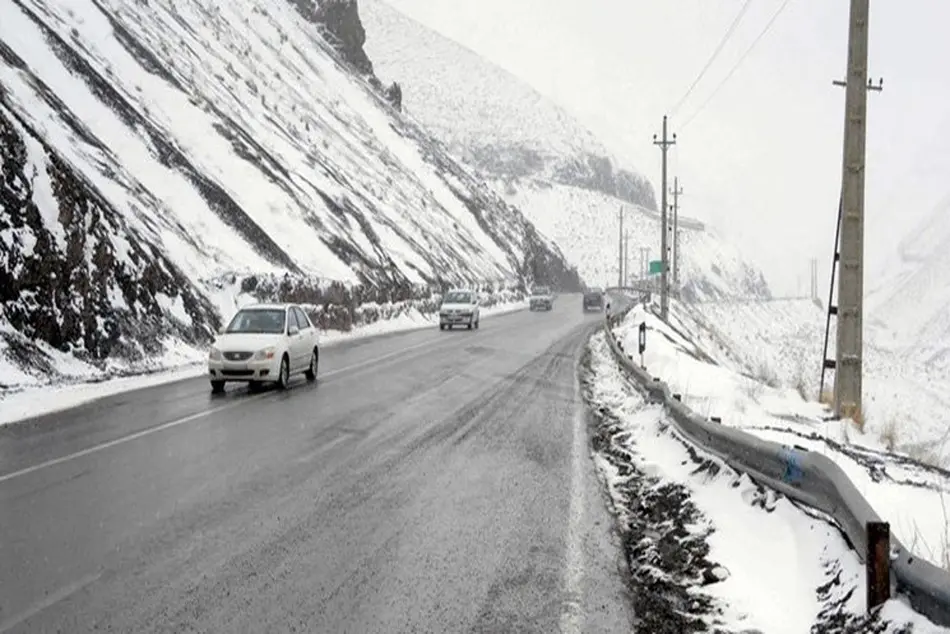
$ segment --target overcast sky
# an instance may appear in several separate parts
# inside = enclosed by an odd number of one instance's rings
[[[679,142],[671,153],[671,173],[679,174],[684,190],[683,213],[707,220],[732,239],[744,242],[744,250],[761,265],[778,293],[795,291],[800,281],[807,292],[808,258],[819,257],[826,293],[841,172],[844,90],[830,83],[843,78],[846,64],[848,0],[791,0],[770,31],[708,105],[683,128],[777,11],[783,0],[754,0],[720,56],[670,122]],[[652,143],[652,134],[660,132],[661,120],[687,91],[744,2],[740,0],[389,0],[390,4],[516,74],[572,112],[616,152],[660,185],[660,152]],[[870,75],[884,78],[884,92],[869,94],[867,193],[867,239],[868,277],[889,263],[895,242],[913,229],[950,191],[950,40],[945,31],[950,15],[950,3],[945,0],[871,1]]]

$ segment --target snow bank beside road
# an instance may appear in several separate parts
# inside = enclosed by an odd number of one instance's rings
[[[870,619],[864,617],[863,568],[836,528],[784,498],[761,488],[718,461],[707,458],[676,436],[660,407],[646,404],[614,360],[602,333],[592,338],[581,378],[592,415],[595,460],[606,481],[620,527],[630,571],[633,606],[643,631],[811,632],[898,632],[904,623],[914,623],[916,632],[937,631],[898,601],[891,601],[882,613]]]
[[[822,405],[804,400],[793,388],[771,387],[759,379],[744,375],[728,365],[729,349],[718,349],[707,344],[702,347],[693,342],[714,340],[708,333],[690,331],[684,323],[674,320],[675,328],[665,324],[638,306],[615,331],[627,350],[637,350],[638,325],[645,320],[648,328],[644,365],[650,374],[665,380],[673,391],[681,393],[684,403],[700,415],[721,417],[722,423],[743,429],[765,439],[789,445],[796,444],[829,457],[839,465],[882,518],[890,523],[893,534],[917,555],[950,570],[950,471],[916,462],[907,457],[889,452],[872,437],[859,435],[850,424],[825,420],[828,414]]]
[[[672,302],[672,313],[711,355],[726,366],[757,375],[770,375],[774,382],[787,386],[800,386],[809,399],[817,402],[826,314],[825,310],[809,300],[723,302],[694,305]],[[865,424],[865,438],[876,439],[891,449],[906,451],[929,462],[950,466],[950,376],[939,364],[927,363],[894,345],[892,332],[871,315],[865,327],[864,401],[862,414]],[[727,354],[719,354],[719,346],[727,350]]]

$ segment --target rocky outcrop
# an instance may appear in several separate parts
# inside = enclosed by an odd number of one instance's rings
[[[526,146],[514,144],[504,145],[495,144],[463,147],[453,146],[453,150],[461,155],[465,161],[478,169],[515,187],[520,179],[548,180],[566,185],[599,192],[653,211],[658,209],[654,188],[647,178],[626,170],[616,168],[609,157],[590,154],[570,159],[546,157],[536,150]]]
[[[560,183],[597,191],[651,210],[658,210],[653,185],[645,178],[626,170],[615,170],[613,163],[608,157],[589,154],[585,157],[576,159],[571,163],[563,163],[557,166],[554,179]]]
[[[17,351],[21,366],[46,372],[44,354],[31,342],[41,342],[95,366],[108,359],[119,357],[134,362],[161,353],[166,340],[175,339],[196,344],[208,340],[220,322],[212,306],[160,249],[127,224],[122,214],[115,209],[14,114],[0,103],[0,326],[5,322],[14,330],[2,329],[8,349]]]
[[[325,38],[346,63],[362,75],[373,75],[373,65],[363,48],[366,40],[365,30],[360,19],[357,0],[290,0],[304,17],[320,26],[324,33]]]

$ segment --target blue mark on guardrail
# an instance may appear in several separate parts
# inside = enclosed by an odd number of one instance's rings
[[[794,484],[800,484],[803,478],[803,473],[800,456],[799,452],[784,445],[782,451],[782,455],[785,461],[785,470],[782,477],[784,482]]]

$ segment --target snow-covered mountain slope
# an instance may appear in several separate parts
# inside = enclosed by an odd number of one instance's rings
[[[950,376],[950,197],[941,203],[919,226],[897,245],[892,263],[877,278],[867,279],[867,318],[871,325],[886,333],[886,340],[881,342],[898,351],[903,351],[945,376]]]
[[[729,369],[803,394],[811,401],[817,401],[825,324],[825,310],[808,300],[780,300],[768,302],[726,302],[691,305],[674,302],[673,313],[688,326],[691,334],[717,362]],[[942,376],[934,374],[927,365],[878,343],[886,337],[886,332],[869,326],[865,339],[864,394],[864,435],[855,434],[854,440],[907,453],[924,461],[950,467],[950,387]],[[824,388],[830,392],[833,377],[829,374]]]
[[[585,279],[591,283],[603,286],[616,284],[618,271],[619,231],[619,209],[624,208],[624,232],[630,236],[627,249],[628,269],[633,277],[639,275],[641,263],[640,247],[649,248],[649,259],[657,259],[659,255],[660,218],[656,212],[629,204],[601,193],[558,184],[549,184],[533,181],[505,187],[505,198],[523,211],[542,232],[556,242]],[[712,230],[697,222],[683,219],[679,238],[681,296],[686,299],[704,301],[734,297],[770,298],[769,288],[761,273],[747,262],[733,246],[718,237]]]
[[[442,36],[396,10],[385,0],[362,0],[368,47],[380,77],[398,80],[404,88],[403,103],[410,114],[419,118],[460,160],[477,168],[509,202],[521,209],[542,233],[554,241],[589,283],[601,285],[617,281],[618,210],[622,204],[628,209],[626,228],[630,230],[630,271],[639,272],[640,246],[651,247],[654,259],[659,255],[659,217],[652,187],[644,176],[619,170],[602,143],[565,111],[532,89],[524,82],[461,45]],[[769,290],[760,272],[746,262],[737,251],[697,221],[683,218],[681,239],[684,297],[699,299],[730,297],[769,297]]]
[[[596,190],[651,209],[658,207],[652,185],[640,174],[619,163],[593,134],[564,110],[517,78],[468,49],[428,28],[396,10],[384,0],[361,0],[361,12],[367,35],[366,48],[373,60],[376,72],[387,81],[396,79],[404,88],[403,105],[412,116],[417,117],[463,161],[494,177],[512,180],[530,177]]]
[[[517,284],[537,277],[567,288],[579,283],[562,256],[524,217],[450,157],[415,124],[404,118],[321,37],[322,27],[306,19],[292,2],[185,0],[0,0],[0,110],[2,189],[0,224],[1,323],[8,359],[33,342],[88,360],[159,353],[166,339],[197,343],[217,326],[219,316],[209,299],[224,276],[290,276],[294,290],[313,281],[312,299],[348,305],[358,300],[402,300],[450,283]],[[348,285],[328,294],[329,280]]]

